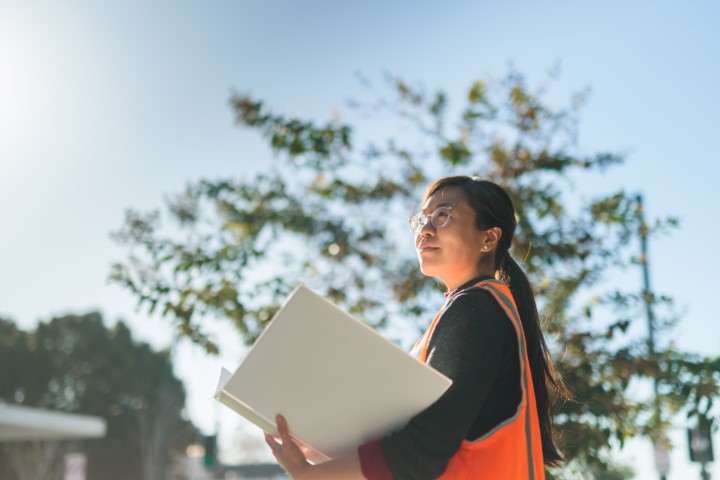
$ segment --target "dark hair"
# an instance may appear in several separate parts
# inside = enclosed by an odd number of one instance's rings
[[[542,333],[536,304],[532,288],[526,275],[509,253],[517,223],[513,203],[508,193],[497,184],[475,177],[453,176],[439,179],[428,186],[422,203],[439,190],[451,186],[459,187],[466,195],[468,203],[476,213],[476,226],[483,231],[498,226],[502,231],[495,254],[495,264],[496,278],[504,281],[508,284],[519,311],[526,342],[535,395],[540,428],[544,461],[548,466],[558,466],[563,459],[553,439],[553,423],[550,390],[564,398],[570,398],[569,393],[558,373],[549,352]]]

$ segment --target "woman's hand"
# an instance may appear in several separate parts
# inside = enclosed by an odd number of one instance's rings
[[[278,415],[276,420],[280,438],[281,444],[272,436],[266,433],[265,438],[266,442],[270,447],[278,463],[292,479],[298,479],[302,477],[303,472],[307,472],[312,465],[307,461],[306,457],[296,443],[291,439],[286,419],[282,415]]]

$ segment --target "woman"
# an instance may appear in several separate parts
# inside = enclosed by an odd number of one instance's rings
[[[554,443],[549,387],[565,396],[567,392],[558,378],[541,332],[536,305],[528,279],[509,253],[516,225],[515,212],[509,195],[498,185],[472,177],[444,177],[428,186],[421,211],[409,219],[421,270],[426,275],[440,279],[447,286],[446,302],[412,353],[453,380],[453,384],[437,402],[416,416],[403,428],[379,440],[360,446],[355,454],[312,466],[290,438],[286,420],[278,416],[278,427],[282,444],[266,434],[266,440],[280,464],[293,479],[482,479],[544,479],[544,465],[558,466],[562,458]]]

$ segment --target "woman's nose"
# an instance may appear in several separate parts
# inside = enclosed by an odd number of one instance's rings
[[[429,218],[428,218],[425,223],[421,228],[418,234],[418,235],[423,236],[425,236],[434,235],[436,230]]]

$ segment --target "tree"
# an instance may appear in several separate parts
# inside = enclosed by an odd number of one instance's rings
[[[64,455],[73,449],[72,442],[66,442],[54,440],[34,441],[3,444],[0,454],[0,472],[3,478],[16,478],[20,480],[33,480],[37,479],[52,480],[62,480]]]
[[[650,302],[668,329],[675,317],[671,298],[614,283],[613,278],[636,266],[639,260],[629,245],[641,229],[655,236],[675,226],[673,218],[642,223],[635,197],[621,190],[587,197],[573,189],[573,181],[622,163],[625,157],[611,152],[580,154],[576,142],[579,112],[587,93],[574,95],[568,107],[554,108],[544,101],[544,87],[532,91],[521,74],[511,70],[503,79],[472,82],[462,106],[453,109],[444,91],[431,93],[391,76],[377,102],[354,106],[384,121],[388,113],[402,125],[397,131],[406,133],[408,124],[415,133],[355,146],[356,128],[336,118],[320,122],[276,113],[260,100],[237,93],[230,99],[238,124],[265,137],[276,157],[272,167],[252,178],[196,181],[168,203],[165,215],[175,223],[172,233],[162,228],[160,211],[144,213],[129,210],[123,227],[114,237],[130,249],[127,259],[114,265],[110,277],[134,294],[139,303],[173,321],[178,332],[215,354],[219,346],[200,320],[209,317],[232,322],[246,342],[252,342],[292,288],[300,279],[374,326],[425,325],[439,304],[429,301],[438,284],[420,276],[410,243],[399,247],[404,223],[430,180],[449,174],[474,174],[494,181],[509,190],[518,211],[518,228],[512,254],[520,260],[536,288],[539,307],[553,351],[575,400],[557,404],[556,421],[562,431],[561,444],[569,459],[598,478],[618,478],[627,473],[607,460],[608,445],[639,434],[655,437],[678,410],[700,418],[710,417],[713,397],[717,395],[720,359],[690,355],[660,340],[650,356],[634,325],[644,321],[643,308]],[[631,386],[656,379],[661,397],[656,409],[645,397],[630,394]]]
[[[154,352],[149,345],[134,341],[128,328],[120,321],[111,329],[106,328],[98,312],[80,316],[70,315],[39,324],[33,332],[22,332],[10,321],[0,321],[1,356],[0,361],[0,400],[23,405],[100,416],[107,422],[107,435],[101,439],[78,442],[42,442],[35,445],[25,442],[4,446],[6,457],[35,459],[14,467],[19,478],[49,478],[57,475],[57,456],[61,460],[69,445],[84,450],[88,457],[88,477],[109,479],[138,478],[157,480],[162,477],[171,453],[186,446],[193,439],[194,427],[181,417],[185,399],[184,386],[173,374],[169,351]],[[19,469],[45,468],[45,464],[56,469],[51,474],[34,471],[23,477]],[[45,462],[38,462],[38,452],[50,452],[54,455]]]

